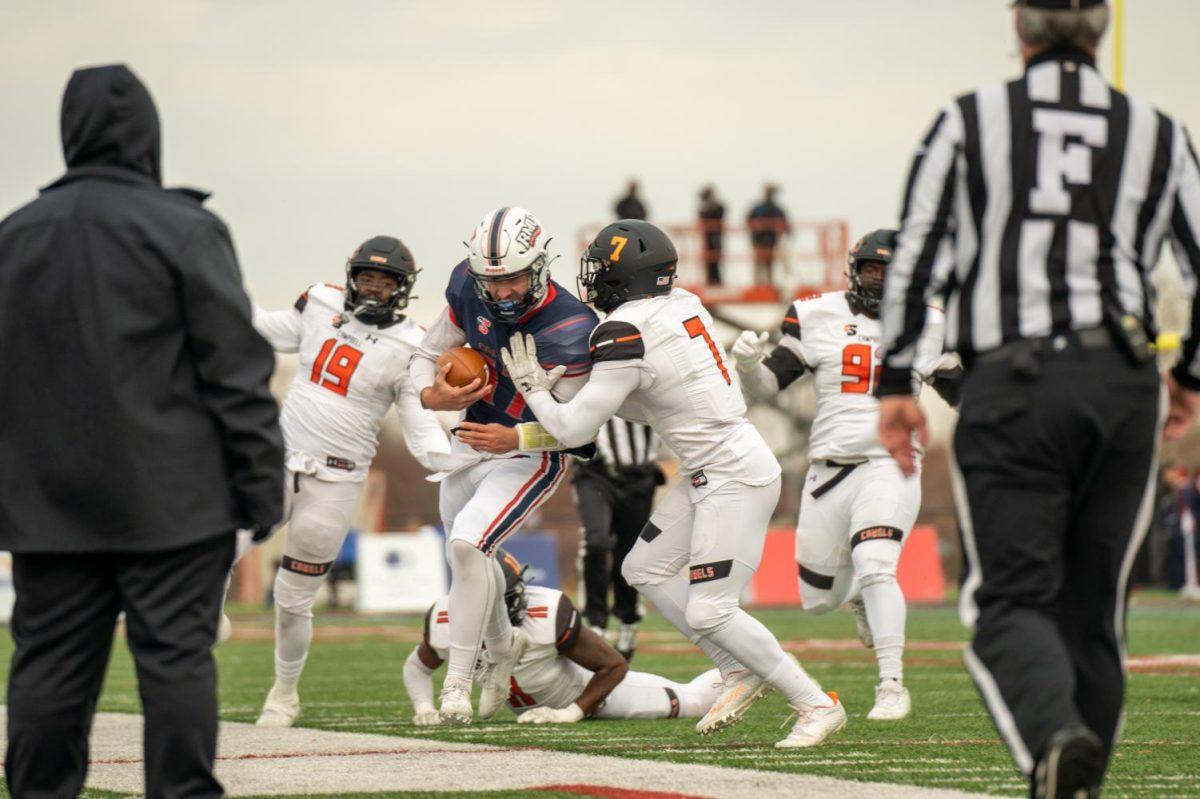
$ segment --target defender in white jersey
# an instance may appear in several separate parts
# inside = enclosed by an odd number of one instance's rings
[[[782,391],[805,372],[812,372],[818,407],[810,438],[810,464],[796,535],[796,555],[803,606],[810,612],[825,613],[849,600],[859,619],[860,638],[876,652],[880,676],[870,720],[902,719],[910,712],[911,699],[903,684],[902,659],[905,629],[905,601],[895,577],[902,543],[916,519],[921,500],[919,476],[906,479],[876,437],[878,402],[874,394],[879,365],[881,327],[878,316],[885,266],[890,260],[896,231],[881,229],[864,236],[850,253],[849,289],[795,301],[784,318],[781,341],[764,363],[762,347],[767,335],[744,331],[732,350],[750,395],[761,398]],[[943,355],[943,314],[931,307],[913,373],[948,392],[960,369],[956,355]]]
[[[449,441],[434,414],[422,407],[409,379],[408,364],[422,337],[422,329],[403,315],[417,272],[411,253],[398,239],[378,235],[359,246],[347,262],[345,287],[321,283],[308,289],[289,310],[270,312],[254,308],[254,325],[278,352],[299,353],[299,367],[282,408],[281,419],[286,451],[287,488],[284,523],[290,521],[283,558],[274,583],[276,618],[275,681],[257,723],[263,726],[290,726],[299,715],[298,681],[311,644],[313,599],[338,553],[357,510],[367,472],[376,451],[380,424],[391,406],[398,407],[408,450],[428,469],[431,453],[449,453]]]
[[[705,733],[736,720],[769,684],[782,692],[801,717],[780,747],[814,746],[845,725],[845,712],[835,695],[826,695],[782,648],[767,628],[739,607],[739,596],[755,572],[780,488],[780,466],[759,433],[747,420],[741,391],[721,346],[710,335],[712,319],[694,295],[672,287],[677,258],[673,244],[661,230],[643,221],[623,220],[604,228],[583,256],[580,275],[581,293],[609,316],[592,332],[593,377],[574,399],[561,405],[549,391],[550,381],[538,362],[533,341],[514,338],[503,357],[509,372],[541,424],[558,440],[568,445],[592,440],[601,425],[614,415],[651,426],[680,459],[683,479],[669,490],[624,563],[622,574],[680,630],[714,659],[726,681],[726,690],[697,729]]]
[[[524,585],[521,566],[501,548],[495,556],[505,576],[505,608],[512,626],[521,629],[529,640],[510,677],[509,705],[521,723],[573,723],[587,718],[608,719],[642,719],[697,718],[707,713],[718,693],[721,678],[715,669],[704,673],[687,683],[678,683],[653,674],[630,671],[623,656],[581,622],[580,615],[569,598],[558,590]],[[442,597],[427,611],[422,643],[410,653],[404,667],[404,685],[414,708],[413,722],[419,725],[444,723],[433,705],[432,673],[448,659],[450,643],[448,597]]]

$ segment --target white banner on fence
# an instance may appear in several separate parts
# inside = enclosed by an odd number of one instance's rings
[[[436,531],[427,530],[414,533],[363,534],[358,537],[357,552],[357,610],[365,612],[423,612],[448,590],[444,552],[444,540]]]

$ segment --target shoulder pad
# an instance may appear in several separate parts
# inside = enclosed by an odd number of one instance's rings
[[[307,306],[309,294],[307,290],[302,293],[296,301],[294,305],[295,310],[302,313]]]
[[[452,269],[450,278],[448,282],[445,295],[448,302],[453,304],[465,288],[473,290],[469,283],[471,279],[469,272],[469,262],[465,259]]]
[[[797,310],[797,303],[793,303],[785,313],[785,316],[781,324],[780,329],[782,335],[800,339],[801,335],[801,331],[799,321],[799,314]]]
[[[597,326],[592,334],[590,350],[593,362],[628,360],[642,359],[646,354],[642,335],[638,328],[631,323],[620,321],[606,321]]]
[[[582,624],[580,615],[570,599],[566,594],[560,594],[555,616],[555,646],[560,653],[566,651],[574,646],[577,641]]]

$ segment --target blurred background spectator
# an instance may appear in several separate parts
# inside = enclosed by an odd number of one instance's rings
[[[626,194],[619,198],[614,207],[615,216],[619,219],[631,219],[644,220],[648,218],[648,210],[638,195],[640,185],[636,179],[631,179],[626,190]]]
[[[707,285],[721,286],[720,264],[723,240],[725,208],[716,195],[714,187],[706,184],[699,193],[700,205],[698,215],[698,223],[701,233],[702,257],[705,267]]]
[[[773,184],[766,184],[762,200],[750,210],[747,219],[754,255],[756,283],[760,285],[771,285],[773,281],[772,269],[780,237],[790,232],[790,227],[785,211],[776,201],[778,187]]]

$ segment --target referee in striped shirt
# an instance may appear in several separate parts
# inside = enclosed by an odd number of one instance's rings
[[[912,472],[912,434],[924,435],[924,421],[911,393],[910,367],[928,299],[942,292],[946,300],[947,345],[961,353],[967,369],[954,445],[954,484],[966,563],[960,599],[961,619],[975,632],[963,659],[1034,797],[1096,796],[1122,723],[1126,580],[1152,511],[1159,435],[1181,436],[1194,416],[1200,380],[1200,303],[1193,305],[1192,328],[1179,365],[1160,379],[1153,352],[1155,296],[1149,276],[1165,239],[1171,240],[1177,262],[1194,277],[1200,268],[1200,176],[1195,152],[1179,122],[1108,86],[1093,61],[1110,12],[1104,0],[1017,0],[1013,12],[1026,68],[1024,77],[963,95],[946,106],[917,150],[903,203],[901,232],[886,282],[879,438],[908,473]]]
[[[650,427],[613,417],[601,428],[596,440],[597,455],[589,462],[576,465],[573,478],[576,499],[581,522],[583,574],[586,596],[583,615],[588,625],[602,635],[607,627],[610,611],[608,596],[611,585],[613,598],[610,614],[618,620],[615,648],[628,660],[632,658],[636,641],[636,628],[641,619],[637,591],[621,577],[621,565],[650,516],[655,489],[665,481],[657,462],[660,438]]]

